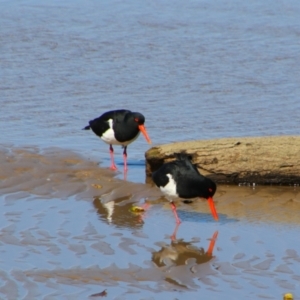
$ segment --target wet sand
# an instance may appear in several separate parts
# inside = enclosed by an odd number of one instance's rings
[[[33,0],[24,2],[7,1],[1,7],[1,74],[0,197],[2,212],[0,223],[0,299],[97,299],[105,289],[106,299],[281,299],[286,290],[299,297],[299,187],[219,186],[215,199],[221,222],[213,222],[205,200],[186,205],[178,201],[179,215],[183,222],[177,229],[169,204],[151,184],[143,184],[145,178],[144,153],[150,148],[141,136],[128,148],[129,170],[126,183],[121,172],[116,174],[105,169],[109,164],[108,146],[100,141],[93,133],[80,130],[92,119],[111,109],[124,108],[144,113],[147,129],[154,145],[197,139],[209,140],[230,137],[288,135],[299,135],[299,2],[294,0],[288,3],[261,1],[214,2],[206,1],[167,2],[109,1],[55,1],[50,3]],[[151,206],[143,215],[129,212],[132,203],[142,204],[146,201]],[[116,163],[122,169],[122,148],[116,147]],[[215,236],[215,245],[210,253],[210,245]]]
[[[0,294],[8,299],[83,299],[101,297],[100,293],[106,290],[108,299],[159,299],[192,298],[198,295],[212,299],[220,299],[230,294],[233,298],[258,299],[280,299],[285,291],[291,291],[296,295],[300,293],[299,250],[296,241],[298,237],[300,200],[299,187],[259,186],[231,186],[219,185],[215,197],[216,207],[220,217],[219,223],[212,220],[206,200],[199,200],[189,204],[177,201],[179,216],[183,222],[180,226],[176,226],[170,206],[159,190],[150,183],[134,183],[114,178],[115,173],[73,152],[58,148],[51,148],[41,151],[37,148],[1,148],[0,153],[0,195],[3,217],[0,222],[1,280]],[[131,213],[132,204],[142,205],[150,204],[145,213]]]

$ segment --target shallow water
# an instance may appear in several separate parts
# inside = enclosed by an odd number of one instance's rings
[[[299,18],[300,6],[296,0],[285,3],[269,1],[233,2],[223,1],[187,1],[184,5],[176,0],[171,6],[167,1],[138,3],[131,1],[125,3],[118,1],[69,1],[44,4],[32,1],[2,1],[0,14],[1,20],[0,34],[1,38],[1,121],[1,143],[12,143],[16,145],[58,146],[79,151],[108,165],[108,147],[91,132],[81,131],[88,121],[107,110],[123,107],[144,113],[149,134],[154,144],[185,140],[238,136],[297,135],[299,131],[298,118],[300,89],[299,84],[300,72],[298,65],[300,26]],[[143,153],[150,147],[141,136],[128,150],[129,158],[133,163],[144,159]],[[121,149],[116,147],[117,157],[122,163]]]
[[[105,168],[109,165],[108,147],[91,132],[81,130],[89,120],[110,109],[126,108],[142,112],[146,117],[146,127],[154,145],[176,141],[237,136],[296,135],[299,131],[298,113],[300,106],[299,68],[300,4],[295,0],[286,2],[256,1],[202,1],[170,2],[71,1],[44,3],[29,1],[0,1],[0,54],[1,58],[0,79],[0,143],[1,147],[0,196],[3,217],[0,221],[0,295],[9,299],[82,299],[106,290],[108,299],[159,299],[194,298],[200,294],[205,298],[220,299],[224,297],[254,299],[280,299],[285,291],[292,291],[296,296],[300,294],[299,253],[298,231],[299,187],[235,187],[219,186],[216,198],[220,222],[212,221],[206,202],[202,201],[188,205],[179,203],[179,215],[184,222],[178,229],[176,243],[170,239],[176,227],[169,205],[155,188],[145,184],[144,152],[150,147],[142,137],[128,147],[129,170],[126,182],[122,181],[122,150],[116,146],[116,159],[120,172],[116,175]],[[140,216],[128,211],[133,203],[151,203],[149,210]],[[202,263],[210,240],[217,231],[217,238],[212,258]],[[164,265],[156,258],[168,252]]]
[[[191,300],[200,293],[205,297],[217,300],[229,294],[232,298],[261,299],[279,299],[284,292],[289,291],[300,294],[300,277],[298,265],[300,260],[297,238],[300,224],[298,214],[300,202],[299,187],[276,187],[220,186],[215,196],[220,222],[215,222],[210,214],[206,201],[197,201],[191,204],[177,203],[179,216],[183,222],[177,227],[167,200],[162,197],[158,189],[150,184],[126,182],[113,177],[113,172],[99,167],[97,163],[85,159],[70,151],[54,148],[44,150],[18,149],[0,150],[1,171],[0,198],[3,216],[0,221],[1,281],[0,293],[10,299],[82,299],[100,293],[105,290],[109,299],[157,299],[186,297]],[[143,206],[146,202],[149,206],[144,213],[131,213],[131,205]]]

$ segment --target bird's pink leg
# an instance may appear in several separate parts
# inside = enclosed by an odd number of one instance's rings
[[[176,207],[173,201],[171,202],[170,203],[172,208],[176,221],[177,224],[180,224],[181,222],[181,221],[178,216],[177,212]]]
[[[126,149],[127,151],[127,146],[124,146],[123,156],[124,162],[124,172],[127,172],[128,171],[127,164],[127,153]]]
[[[115,170],[117,170],[117,168],[114,161],[114,151],[112,145],[110,145],[110,150],[109,148],[111,159],[111,164],[110,169]]]

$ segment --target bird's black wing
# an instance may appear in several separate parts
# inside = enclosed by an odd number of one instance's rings
[[[131,111],[125,110],[116,110],[112,111],[109,111],[103,114],[99,117],[89,121],[89,126],[93,131],[94,133],[100,137],[109,129],[109,125],[108,120],[112,119],[114,123],[123,121],[125,115]],[[88,126],[85,128],[89,129]]]
[[[165,186],[169,181],[167,174],[170,174],[175,181],[175,182],[179,182],[185,175],[190,167],[187,167],[184,161],[178,160],[177,160],[170,162],[166,163],[163,165],[156,171],[152,174],[152,178],[154,182],[158,187]]]
[[[111,118],[112,120],[113,118],[114,124],[116,124],[123,123],[126,119],[127,115],[133,113],[129,110],[128,110],[120,109],[122,110],[118,110],[112,111],[113,115],[111,117],[111,114],[107,120]]]
[[[195,164],[192,164],[188,155],[183,153],[175,154],[176,160],[165,164],[160,167],[157,171],[153,173],[152,178],[154,182],[157,186],[164,186],[168,183],[169,179],[167,176],[169,173],[176,182],[184,181],[188,181],[195,177],[202,176],[199,172]]]
[[[157,187],[164,187],[169,182],[169,178],[167,176],[170,172],[170,163],[169,163],[162,165],[157,171],[153,172],[152,177],[153,182],[155,183]]]
[[[175,158],[176,156],[177,161],[181,162],[181,166],[182,170],[188,170],[192,171],[192,170],[198,174],[199,175],[201,175],[196,165],[191,162],[192,158],[191,156],[185,153],[175,153]]]

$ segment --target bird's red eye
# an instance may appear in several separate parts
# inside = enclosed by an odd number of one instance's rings
[[[139,121],[138,118],[133,119],[137,122]]]
[[[212,189],[211,188],[207,189],[210,191],[208,192],[212,192]]]

